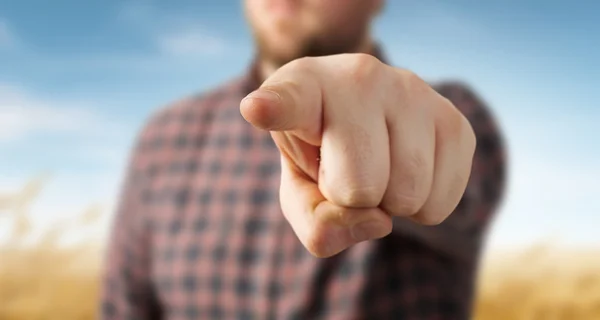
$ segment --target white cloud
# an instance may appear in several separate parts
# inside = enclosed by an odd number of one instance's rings
[[[445,44],[456,42],[454,38],[449,36],[457,35],[469,39],[480,38],[487,35],[486,25],[479,23],[473,19],[471,19],[456,9],[450,2],[440,1],[425,1],[423,2],[417,2],[413,4],[411,10],[401,10],[407,13],[402,18],[406,20],[403,23],[411,30],[421,30],[420,33],[437,37],[437,43],[444,39],[448,40]],[[413,35],[408,31],[407,35]],[[397,4],[403,6],[406,4]]]
[[[147,2],[137,1],[130,1],[124,3],[120,8],[117,15],[117,19],[130,25],[139,28],[149,27],[152,25],[147,22],[156,19],[159,13],[153,5]]]
[[[0,142],[14,141],[28,136],[32,134],[61,133],[94,134],[102,132],[114,132],[116,125],[82,105],[71,102],[47,102],[32,96],[19,87],[0,83]]]
[[[205,26],[194,17],[184,12],[167,12],[158,10],[150,4],[141,2],[131,2],[122,6],[118,18],[122,21],[140,31],[142,35],[154,44],[160,55],[172,58],[204,58],[207,56],[215,56],[224,53],[227,48],[231,46],[226,39],[212,32],[208,32]]]
[[[11,29],[9,27],[8,22],[7,22],[1,18],[0,19],[0,49],[5,48],[9,48],[15,45],[16,41],[15,36]]]
[[[216,55],[224,52],[227,45],[223,39],[214,36],[206,33],[199,28],[190,28],[188,29],[181,29],[161,35],[157,37],[157,43],[162,53],[174,56],[184,56],[193,57],[209,55]]]
[[[123,128],[83,104],[72,101],[57,102],[40,98],[14,85],[0,84],[0,144],[10,144],[19,141],[40,141],[38,137],[61,133],[83,139],[69,143],[61,136],[50,142],[52,150],[64,148],[68,149],[67,165],[59,168],[54,167],[55,173],[34,200],[28,210],[34,233],[34,238],[40,235],[51,226],[62,221],[75,219],[93,204],[101,204],[104,216],[92,230],[77,230],[94,237],[102,237],[107,229],[116,198],[126,159],[127,145],[122,144],[124,134],[131,136]],[[15,167],[4,175],[0,181],[0,198],[12,195],[19,195],[22,186],[30,180],[36,172],[30,172],[38,169],[28,169],[15,162]],[[0,208],[0,244],[4,241],[11,229],[11,208]],[[40,158],[39,163],[46,166],[45,160]]]
[[[189,74],[194,70],[190,65],[199,66],[213,63],[215,59],[226,57],[228,52],[251,55],[253,49],[246,43],[231,40],[219,33],[218,29],[204,23],[188,12],[171,8],[159,9],[150,3],[141,1],[127,1],[121,6],[115,17],[115,23],[121,24],[123,29],[138,41],[145,42],[143,46],[126,51],[116,50],[107,50],[106,52],[77,55],[48,55],[44,51],[35,50],[18,39],[8,23],[0,17],[0,50],[20,49],[18,60],[27,61],[26,69],[39,71],[44,74],[65,73],[77,74],[109,70],[117,73],[128,72],[134,74],[145,73],[174,73]]]

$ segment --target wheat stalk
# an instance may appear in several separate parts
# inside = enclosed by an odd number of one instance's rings
[[[11,195],[0,195],[0,210],[9,211],[13,222],[12,236],[7,245],[0,244],[0,320],[95,319],[99,280],[100,254],[98,247],[89,241],[73,247],[59,246],[62,235],[76,228],[92,228],[104,212],[101,206],[91,206],[75,219],[59,221],[47,229],[40,241],[31,246],[18,246],[32,229],[27,210],[38,195],[48,178],[41,176],[29,183],[19,193]],[[476,302],[474,308],[475,320],[577,320],[600,319],[600,248],[587,251],[559,251],[553,245],[542,244],[517,253],[486,260],[479,277]]]

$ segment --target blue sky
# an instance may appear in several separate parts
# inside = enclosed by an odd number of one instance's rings
[[[50,1],[0,0],[0,189],[12,193],[40,172],[52,171],[53,177],[31,211],[40,225],[79,213],[91,203],[100,203],[110,210],[115,200],[130,146],[134,137],[150,113],[171,101],[212,87],[244,72],[254,50],[238,0],[204,1],[87,1],[61,0]],[[522,246],[550,238],[569,244],[600,244],[597,228],[600,223],[600,148],[599,139],[600,24],[595,13],[600,12],[600,3],[595,1],[576,1],[506,0],[502,1],[430,0],[412,1],[388,1],[387,9],[376,24],[375,34],[393,65],[413,70],[428,80],[458,79],[471,85],[490,105],[506,133],[511,160],[508,194],[490,236],[489,245],[494,248]]]

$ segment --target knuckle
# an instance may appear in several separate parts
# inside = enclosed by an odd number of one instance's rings
[[[409,70],[403,70],[404,78],[405,82],[410,85],[417,85],[421,83],[422,81],[419,76],[415,73]]]
[[[401,193],[390,195],[386,200],[383,206],[386,211],[390,214],[396,216],[400,216],[405,217],[413,215],[418,212],[426,201],[426,197],[419,194],[414,193]]]
[[[397,70],[395,74],[395,76],[391,77],[390,80],[389,84],[390,84],[392,90],[390,91],[400,93],[403,91],[398,89],[404,89],[406,86],[405,70]]]
[[[332,251],[329,247],[325,237],[324,236],[323,232],[319,231],[319,228],[317,228],[307,234],[303,242],[304,246],[311,255],[318,258],[324,258],[328,257],[332,255]]]
[[[460,146],[462,152],[474,153],[477,145],[477,138],[473,128],[470,122],[461,111],[456,108],[451,102],[448,102],[448,112],[446,117],[442,120],[445,133],[444,135],[453,140],[460,142]]]
[[[314,58],[312,57],[304,57],[293,60],[282,67],[291,71],[298,72],[308,72],[313,69],[312,68]]]
[[[355,67],[371,67],[375,65],[379,60],[373,56],[369,54],[361,53],[357,53],[353,55],[355,63]]]
[[[473,128],[467,118],[461,113],[460,117],[461,116],[463,124],[462,126],[463,130],[462,131],[465,143],[465,146],[470,154],[474,153],[476,148],[477,142],[477,138]]]
[[[465,172],[459,172],[455,174],[451,181],[451,186],[448,191],[447,198],[450,199],[457,204],[465,193],[468,183],[470,177],[469,170],[465,170]]]
[[[396,75],[390,83],[393,88],[392,92],[397,94],[400,101],[409,102],[403,104],[402,107],[406,109],[415,108],[421,108],[423,104],[418,102],[421,101],[426,97],[430,95],[433,89],[415,73],[409,70],[402,69],[397,71]]]
[[[406,159],[402,159],[406,172],[414,173],[417,175],[419,175],[427,170],[428,164],[427,157],[421,152],[412,152]]]
[[[464,196],[467,189],[468,184],[470,177],[469,170],[465,170],[465,172],[456,173],[450,181],[450,184],[446,194],[447,208],[448,214],[454,211]]]
[[[409,70],[403,70],[401,71],[402,77],[400,77],[400,78],[404,87],[411,92],[418,91],[422,91],[426,86],[425,82],[415,73]]]
[[[430,167],[428,159],[422,152],[412,152],[409,156],[405,157],[399,165],[399,173],[394,174],[390,182],[385,199],[385,207],[388,212],[394,215],[407,216],[414,214],[419,211],[427,199],[428,195],[430,180]]]
[[[340,205],[345,207],[366,208],[377,207],[382,200],[383,192],[379,192],[377,187],[368,185],[360,186],[354,186],[348,185],[343,187],[339,187],[332,189],[336,192],[332,195],[337,199],[333,200]]]
[[[350,65],[350,75],[352,79],[356,82],[361,83],[365,83],[369,82],[377,76],[380,69],[381,62],[376,58],[368,54],[358,53],[360,54],[354,54],[352,62]]]
[[[444,106],[447,111],[446,115],[444,118],[445,128],[447,132],[446,134],[454,138],[462,138],[467,132],[470,125],[468,121],[465,117],[460,110],[459,110],[447,99]]]

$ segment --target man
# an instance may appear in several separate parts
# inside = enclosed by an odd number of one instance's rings
[[[473,93],[461,85],[448,83],[431,87],[411,72],[386,65],[383,55],[369,34],[369,26],[382,7],[384,0],[245,0],[246,14],[256,39],[258,55],[248,74],[215,90],[182,100],[158,112],[140,134],[110,241],[103,283],[101,318],[110,319],[468,319],[482,239],[503,191],[505,166],[502,141],[490,113]]]

